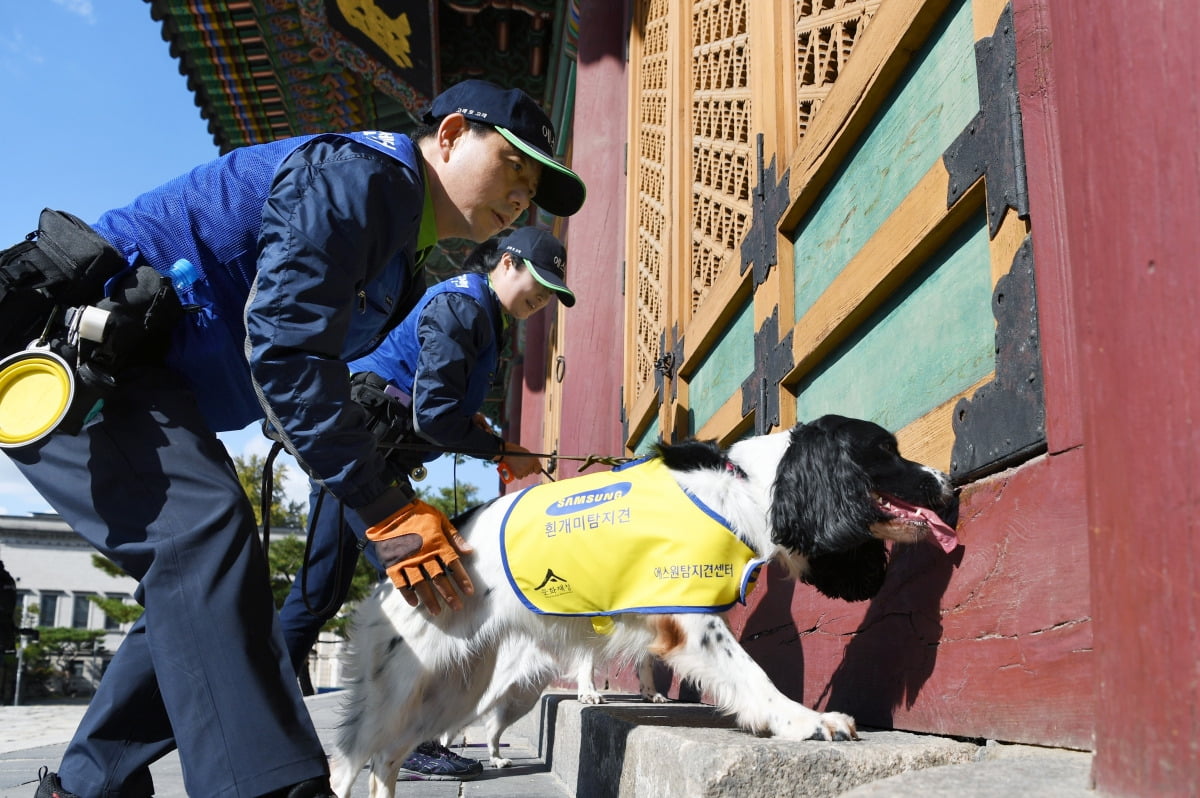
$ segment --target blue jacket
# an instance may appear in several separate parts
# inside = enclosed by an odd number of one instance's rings
[[[500,343],[503,333],[503,310],[484,273],[461,274],[430,287],[412,312],[392,331],[377,349],[350,364],[351,373],[370,371],[378,374],[411,398],[414,431],[423,438],[441,446],[466,450],[481,456],[502,451],[503,439],[477,427],[471,418],[482,408],[497,371]],[[432,452],[426,459],[437,457],[441,452]]]
[[[200,306],[178,326],[167,362],[189,380],[213,431],[239,429],[265,416],[305,471],[353,507],[361,507],[383,494],[391,483],[359,407],[350,401],[346,362],[371,350],[417,301],[426,284],[417,249],[426,204],[423,164],[415,143],[400,134],[369,132],[298,137],[236,150],[142,195],[127,206],[106,212],[93,226],[133,263],[146,263],[164,274],[179,258],[190,260],[202,277],[183,301]]]

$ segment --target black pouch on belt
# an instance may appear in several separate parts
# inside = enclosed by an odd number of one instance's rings
[[[37,230],[27,236],[26,240],[0,252],[0,354],[6,355],[27,345],[40,334],[55,307],[90,304],[102,297],[104,283],[127,266],[123,257],[102,237],[76,216],[47,208],[41,212]]]
[[[377,440],[389,466],[399,472],[407,475],[414,469],[423,465],[424,451],[407,448],[393,448],[393,444],[411,445],[419,441],[413,428],[411,407],[400,398],[388,392],[388,382],[382,377],[372,372],[358,372],[351,376],[351,398],[363,408],[367,416],[367,428]]]

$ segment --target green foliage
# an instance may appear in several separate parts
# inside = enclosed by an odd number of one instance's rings
[[[90,596],[91,602],[98,606],[107,617],[118,624],[128,624],[137,620],[145,610],[141,605],[125,603],[122,599],[114,597],[108,597]]]
[[[126,624],[134,622],[140,617],[144,609],[141,605],[125,603],[121,598],[109,597],[89,596],[90,601],[100,608],[108,618],[118,624]],[[94,567],[110,576],[117,577],[126,576],[125,572],[111,560],[99,554],[92,554],[91,560]]]
[[[104,643],[105,630],[95,630],[39,626],[37,640],[24,647],[23,656],[25,662],[22,684],[22,695],[51,695],[59,693],[74,694],[75,689],[67,669],[68,663],[90,657],[104,658],[107,653]]]
[[[306,540],[303,536],[290,535],[277,537],[273,535],[269,543],[268,556],[271,586],[276,606],[280,608],[289,593],[303,559]],[[375,570],[364,557],[358,556],[352,561],[341,564],[345,568],[353,568],[355,573],[346,601],[346,605],[352,605],[370,592],[377,578]],[[329,620],[323,628],[345,638],[348,619],[340,615]],[[317,596],[310,598],[313,610],[321,609]],[[309,592],[317,593],[314,586]]]
[[[284,487],[288,472],[287,466],[275,462],[272,467],[272,479],[270,523],[272,528],[290,527],[296,529],[305,529],[307,525],[307,508],[303,502],[288,499]],[[238,479],[251,502],[257,525],[261,527],[263,519],[261,509],[264,468],[267,458],[251,454],[248,459],[237,455],[233,458]]]
[[[27,655],[32,651],[51,658],[71,659],[93,654],[93,644],[97,655],[105,652],[103,643],[106,632],[102,630],[80,629],[61,627],[38,627],[39,639],[26,648]]]
[[[442,486],[435,492],[423,487],[418,487],[416,492],[419,498],[440,510],[450,518],[477,503],[476,497],[479,491],[476,486],[469,484],[459,484],[454,487]]]

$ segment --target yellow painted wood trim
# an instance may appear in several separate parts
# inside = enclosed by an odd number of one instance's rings
[[[1028,236],[1030,229],[1029,223],[1019,217],[1014,209],[1008,208],[995,237],[989,240],[989,253],[993,289],[1000,278],[1009,272],[1017,252]]]
[[[709,295],[681,332],[684,342],[683,361],[679,366],[679,374],[690,377],[703,359],[720,339],[742,306],[750,297],[752,276],[749,269],[745,275],[739,275],[736,267],[723,273],[713,285]]]
[[[896,432],[901,451],[906,457],[949,473],[955,434],[953,428],[953,412],[960,399],[970,399],[982,387],[993,381],[994,373],[989,375]],[[695,432],[697,439],[716,439],[723,447],[744,436],[753,423],[753,414],[743,417],[741,413],[741,398],[740,392],[726,401],[710,419]],[[780,426],[786,430],[795,423]]]
[[[658,417],[661,404],[658,391],[652,389],[647,391],[631,404],[626,400],[627,404],[628,436],[625,443],[627,449],[632,451],[647,430]]]
[[[945,206],[949,177],[940,159],[836,277],[810,309],[796,322],[792,342],[794,367],[783,382],[794,383],[837,344],[862,319],[869,315],[906,279],[959,228],[966,217],[981,207],[984,200],[983,181],[978,181],[948,211]]]
[[[638,211],[637,197],[639,185],[637,180],[640,151],[638,134],[641,96],[639,90],[643,68],[642,52],[644,45],[642,25],[630,25],[627,96],[627,126],[625,152],[625,231],[626,235],[624,256],[623,383],[625,390],[622,400],[627,408],[632,408],[644,389],[636,380],[635,322],[637,309],[636,275],[637,271]],[[635,19],[640,19],[643,2],[638,2],[634,10]],[[628,417],[634,417],[631,409]]]
[[[1011,0],[972,0],[973,33],[975,42],[993,35],[1001,14]]]
[[[939,469],[946,473],[950,472],[951,458],[955,437],[953,426],[953,411],[960,399],[972,397],[977,390],[994,379],[994,372],[928,413],[895,432],[901,451],[907,458]]]
[[[945,0],[887,0],[880,5],[870,25],[856,44],[854,52],[788,162],[791,175],[789,187],[792,201],[778,228],[785,233],[795,228],[878,111],[915,52],[921,48],[949,2]]]
[[[701,440],[712,439],[716,440],[721,446],[726,447],[739,438],[752,426],[754,417],[753,413],[743,417],[741,410],[741,392],[739,389],[695,432],[694,437]]]
[[[751,150],[756,147],[755,137],[760,131],[764,137],[764,161],[769,164],[773,154],[780,151],[780,142],[786,128],[795,126],[791,113],[794,106],[785,103],[786,85],[789,81],[794,83],[794,69],[778,69],[781,64],[794,63],[794,54],[783,50],[779,31],[792,28],[791,14],[785,14],[785,5],[789,11],[792,4],[777,1],[747,0],[746,5],[748,39],[751,53],[748,87],[752,99],[751,118]]]

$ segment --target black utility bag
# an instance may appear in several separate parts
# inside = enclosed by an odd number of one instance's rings
[[[29,234],[24,241],[0,252],[0,356],[6,356],[25,347],[40,336],[57,308],[92,304],[102,297],[105,283],[127,266],[123,257],[102,237],[75,215],[47,208],[40,213],[37,230]]]

